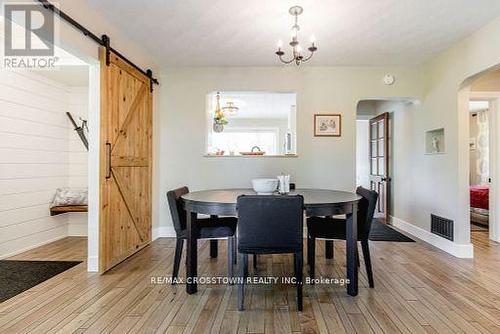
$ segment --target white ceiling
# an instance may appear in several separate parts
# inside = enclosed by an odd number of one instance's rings
[[[286,42],[289,38],[292,19],[288,12],[289,6],[297,4],[305,7],[299,23],[302,28],[299,38],[306,45],[311,34],[315,35],[319,49],[311,65],[403,65],[423,62],[467,36],[500,14],[500,0],[272,0],[249,1],[237,0],[180,0],[176,1],[152,0],[147,1],[127,0],[87,0],[127,35],[152,54],[160,65],[175,66],[243,66],[279,64],[274,54],[277,40],[281,39]]]

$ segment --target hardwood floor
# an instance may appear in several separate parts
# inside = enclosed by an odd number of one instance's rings
[[[360,273],[360,295],[354,298],[347,296],[344,287],[327,285],[307,285],[304,289],[304,312],[296,312],[295,289],[291,286],[250,286],[247,291],[245,312],[237,312],[236,287],[221,285],[200,285],[197,295],[187,296],[184,285],[175,286],[150,284],[151,277],[171,275],[175,239],[160,239],[105,275],[88,274],[83,263],[5,302],[0,305],[0,333],[7,333],[112,333],[190,333],[194,332],[287,333],[293,332],[380,333],[500,333],[500,245],[489,241],[486,233],[472,232],[476,257],[472,260],[457,259],[422,242],[408,243],[371,242],[376,287],[369,290],[362,262]],[[14,259],[83,260],[85,256],[86,240],[79,238],[67,238],[19,255]],[[345,278],[345,248],[343,242],[335,242],[335,261],[324,259],[323,243],[318,241],[317,260],[317,276]],[[225,243],[220,242],[219,259],[210,259],[208,242],[200,245],[199,275],[226,275]],[[258,268],[259,275],[291,275],[293,271],[292,256],[260,256]]]

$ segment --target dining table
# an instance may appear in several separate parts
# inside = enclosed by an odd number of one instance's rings
[[[296,189],[283,196],[303,195],[304,201],[304,209],[307,217],[318,216],[332,216],[346,214],[347,218],[346,227],[346,267],[348,283],[346,285],[347,293],[351,296],[356,296],[358,292],[358,269],[357,260],[358,256],[357,237],[357,219],[358,203],[362,197],[353,192],[322,189]],[[218,189],[216,190],[206,190],[191,192],[182,196],[183,205],[186,212],[187,236],[186,286],[186,292],[191,295],[197,292],[197,250],[197,218],[199,214],[214,216],[232,216],[237,217],[237,200],[240,195],[256,195],[252,189]]]

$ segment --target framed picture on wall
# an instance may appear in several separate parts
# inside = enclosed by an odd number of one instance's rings
[[[341,137],[341,114],[314,114],[314,137]]]

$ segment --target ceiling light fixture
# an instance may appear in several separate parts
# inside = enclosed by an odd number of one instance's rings
[[[238,113],[239,109],[234,103],[235,102],[228,101],[227,103],[226,101],[226,106],[222,108],[222,111],[229,114],[230,115],[235,115]]]
[[[290,15],[294,16],[294,24],[292,27],[291,40],[289,44],[292,48],[292,58],[289,60],[282,59],[285,53],[282,49],[284,43],[280,40],[277,45],[278,49],[275,53],[278,57],[281,62],[287,64],[294,62],[297,66],[311,59],[313,55],[317,50],[315,43],[316,41],[314,36],[310,37],[311,46],[307,49],[310,51],[310,55],[305,58],[302,54],[302,48],[299,43],[298,38],[298,32],[300,31],[300,27],[298,24],[298,16],[303,13],[303,8],[299,6],[294,6],[289,9]]]

